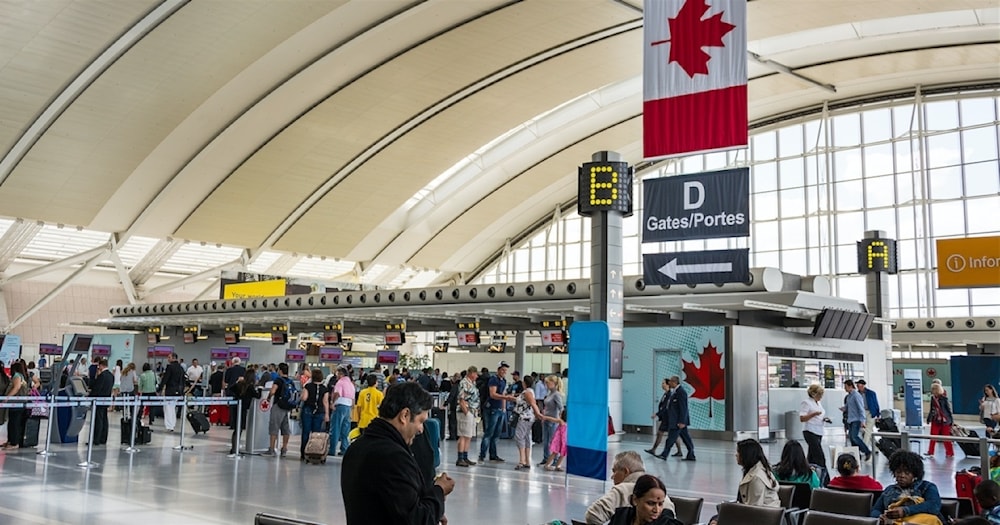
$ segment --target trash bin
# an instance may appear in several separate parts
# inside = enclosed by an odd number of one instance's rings
[[[785,437],[789,440],[799,440],[803,439],[803,425],[799,418],[799,411],[787,411],[785,414]]]

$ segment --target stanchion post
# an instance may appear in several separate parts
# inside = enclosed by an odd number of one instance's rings
[[[90,460],[92,460],[92,453],[95,429],[94,420],[96,414],[97,398],[92,398],[91,403],[90,416],[90,427],[88,447],[87,456],[87,460],[78,464],[79,467],[86,468],[91,468],[98,465]]]
[[[981,463],[981,472],[987,476],[990,471],[990,466],[989,445],[985,435],[979,438],[979,448]]]
[[[46,430],[45,450],[35,452],[36,454],[45,457],[56,455],[55,453],[50,451],[51,438],[52,430],[52,426],[55,421],[54,415],[55,405],[55,395],[50,393],[47,397],[49,400],[49,408],[47,425]]]
[[[181,398],[182,406],[181,420],[180,443],[178,446],[172,447],[176,450],[182,451],[185,450],[184,441],[185,431],[185,424],[187,413],[187,404],[184,398]]]
[[[236,426],[235,430],[236,434],[236,445],[235,449],[237,458],[241,457],[240,456],[239,450],[240,444],[240,439],[239,439],[242,434],[242,411],[240,405],[240,400],[236,398]],[[252,453],[252,449],[250,452]]]
[[[130,419],[131,433],[129,446],[124,450],[128,453],[134,453],[140,450],[135,446],[135,442],[137,425],[137,419],[136,415],[138,410],[138,396],[135,396],[134,398],[132,415]],[[123,405],[123,410],[127,409]]]

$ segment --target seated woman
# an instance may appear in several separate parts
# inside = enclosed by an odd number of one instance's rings
[[[883,490],[883,485],[869,475],[862,475],[858,473],[860,467],[857,460],[853,454],[842,454],[838,456],[836,466],[840,476],[833,478],[830,482],[829,487],[834,488],[853,489],[876,490]]]
[[[798,483],[808,483],[812,489],[819,488],[821,483],[819,477],[806,460],[805,454],[800,443],[794,439],[787,442],[782,451],[779,463],[774,468],[774,475],[777,480]]]
[[[772,473],[772,469],[760,444],[755,439],[746,439],[737,443],[737,463],[742,466],[743,476],[739,484],[737,501],[744,504],[773,507],[781,507],[777,491],[779,484]]]
[[[888,466],[897,483],[887,486],[872,508],[870,516],[880,518],[881,524],[916,523],[923,525],[941,525],[944,521],[941,511],[941,500],[938,488],[934,483],[924,480],[924,467],[922,458],[918,454],[905,450],[898,450],[888,459]]]
[[[675,518],[674,512],[663,506],[666,499],[666,491],[665,486],[659,478],[649,474],[640,476],[636,481],[630,499],[630,506],[617,508],[610,520],[609,525],[684,525]]]

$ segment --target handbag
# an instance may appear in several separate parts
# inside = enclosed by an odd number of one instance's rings
[[[935,515],[927,513],[918,513],[901,518],[893,521],[894,525],[942,525],[941,520]],[[903,496],[893,502],[887,508],[892,509],[902,506],[919,504],[923,502],[924,498],[917,496]]]
[[[43,405],[32,407],[30,417],[43,418],[47,418],[48,412],[48,407]],[[30,396],[38,399],[39,400],[43,399],[40,392],[36,389],[32,388],[29,394]]]

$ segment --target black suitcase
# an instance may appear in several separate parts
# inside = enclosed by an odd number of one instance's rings
[[[962,442],[957,443],[963,452],[969,457],[980,457],[979,445],[978,443]],[[979,438],[977,431],[973,430],[968,430],[968,437],[973,438]]]
[[[22,447],[37,447],[39,439],[40,419],[41,418],[29,417],[26,422],[25,427],[25,432],[23,440]]]
[[[195,433],[195,434],[208,432],[210,428],[210,423],[207,416],[203,412],[193,411],[189,411],[187,414],[187,419]]]
[[[149,426],[144,426],[139,423],[136,428],[137,434],[135,441],[135,445],[147,444],[151,443],[152,432]],[[132,420],[128,418],[121,418],[121,444],[126,445],[130,445],[131,443]]]
[[[531,432],[532,442],[538,444],[543,443],[543,424],[541,420],[535,420],[531,428]],[[546,455],[547,455],[549,451],[545,451]]]
[[[875,425],[878,431],[883,432],[887,432],[898,433],[899,431],[898,427],[895,421],[891,419],[883,418],[875,422]],[[886,440],[891,442],[893,450],[898,449],[902,446],[900,438],[881,438],[882,440]]]
[[[900,448],[896,443],[897,443],[901,440],[897,439],[885,438],[881,438],[876,442],[876,446],[881,453],[887,458],[891,456],[895,452]]]
[[[436,408],[431,408],[432,417],[438,420],[440,424],[440,441],[446,441],[447,415],[445,409]]]

